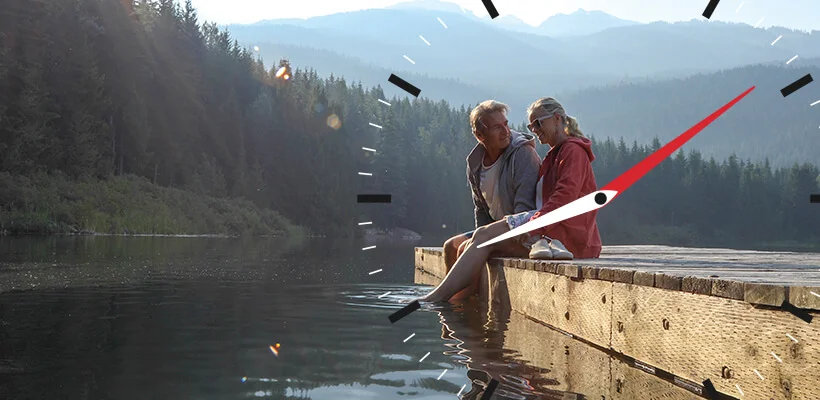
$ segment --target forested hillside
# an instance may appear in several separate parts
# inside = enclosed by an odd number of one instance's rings
[[[251,48],[247,50],[213,24],[200,24],[190,3],[178,8],[172,1],[46,0],[41,2],[11,0],[12,14],[2,14],[3,33],[0,65],[0,169],[5,183],[46,174],[85,184],[96,179],[102,187],[134,174],[162,187],[214,198],[247,199],[262,213],[268,208],[320,234],[354,234],[360,221],[373,221],[376,227],[402,227],[425,233],[451,233],[472,228],[472,206],[465,176],[465,157],[475,142],[468,128],[468,107],[454,108],[444,101],[386,98],[381,87],[370,88],[336,77],[321,80],[311,68],[290,68],[286,59],[269,70]],[[606,243],[741,244],[815,240],[820,211],[808,202],[809,194],[818,190],[818,167],[809,164],[779,169],[738,160],[712,161],[696,152],[668,160],[599,214],[602,234]],[[594,167],[601,187],[661,144],[596,140]],[[25,209],[48,218],[64,218],[50,209],[71,214],[75,208],[60,208],[48,203],[65,201],[71,189],[44,189],[64,193],[30,202],[31,193],[5,194],[2,213],[7,221]],[[356,204],[358,193],[391,193],[392,204]],[[610,113],[613,123],[639,125],[647,117],[628,113]],[[714,102],[725,102],[738,93],[713,94]],[[677,122],[676,135],[700,118]],[[200,213],[221,213],[220,207],[202,207]],[[580,119],[582,130],[590,117],[585,113]],[[132,229],[120,218],[118,228]],[[24,182],[46,182],[38,177]],[[83,219],[72,219],[82,229]],[[520,117],[510,116],[520,126]]]

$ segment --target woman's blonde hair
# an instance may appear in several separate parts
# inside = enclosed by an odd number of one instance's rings
[[[509,111],[509,105],[493,100],[485,100],[477,105],[470,113],[470,124],[474,135],[480,130],[478,126],[481,125],[483,129],[487,127],[482,122],[484,117],[489,114],[495,112],[501,112],[505,114]]]
[[[538,109],[543,110],[544,115],[550,115],[558,114],[565,120],[564,130],[567,135],[580,138],[585,138],[585,136],[579,127],[578,122],[574,117],[567,115],[562,105],[555,99],[551,97],[542,97],[534,102],[528,107],[527,112],[528,116]]]

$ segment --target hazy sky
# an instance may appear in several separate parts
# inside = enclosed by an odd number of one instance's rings
[[[569,13],[581,8],[588,10],[601,10],[618,17],[643,22],[701,19],[708,0],[493,0],[494,4],[500,15],[513,15],[532,25],[537,25],[549,16],[560,13]],[[345,0],[341,1],[319,0],[191,0],[199,12],[200,19],[224,24],[231,23],[248,23],[268,19],[291,18],[303,18],[371,8],[382,8],[405,1],[399,0]],[[760,27],[781,26],[803,30],[820,30],[820,0],[721,0],[711,19],[723,21],[739,22],[755,25],[763,17]],[[448,0],[479,16],[488,16],[481,0]]]

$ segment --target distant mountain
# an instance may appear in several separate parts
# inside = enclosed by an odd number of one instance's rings
[[[784,166],[805,162],[820,163],[820,114],[810,104],[820,98],[820,87],[810,85],[784,98],[779,89],[808,73],[815,73],[820,59],[807,60],[807,66],[795,67],[778,65],[741,67],[713,73],[649,83],[632,83],[606,87],[592,88],[557,95],[569,114],[575,116],[584,132],[600,138],[624,136],[629,146],[634,139],[639,143],[649,143],[655,135],[665,144],[752,86],[756,89],[684,146],[684,150],[697,149],[707,157],[722,159],[734,153],[742,159],[761,161],[767,156],[773,165]]]
[[[558,14],[550,17],[539,25],[535,32],[543,35],[555,37],[580,36],[596,33],[611,28],[639,25],[639,22],[621,19],[601,11],[596,10],[590,11],[580,9],[570,14]]]

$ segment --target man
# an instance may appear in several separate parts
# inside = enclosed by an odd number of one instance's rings
[[[535,137],[527,133],[512,131],[509,127],[506,115],[509,110],[508,105],[492,100],[486,100],[475,107],[470,114],[470,120],[472,131],[478,142],[467,158],[467,176],[472,192],[476,228],[489,224],[505,216],[535,209],[535,195],[541,161],[535,149]],[[454,236],[445,242],[443,248],[446,267],[448,272],[457,260],[459,251],[471,237],[474,230]]]

